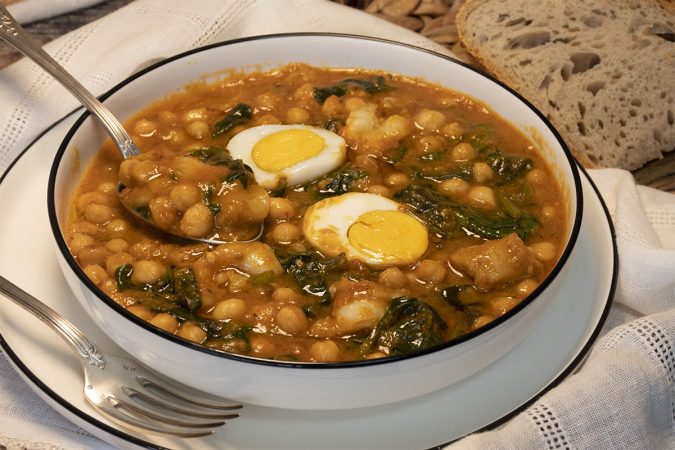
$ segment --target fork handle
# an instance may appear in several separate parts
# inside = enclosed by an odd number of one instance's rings
[[[31,313],[58,333],[71,347],[80,357],[84,363],[87,363],[101,368],[105,368],[105,359],[79,329],[51,308],[45,304],[0,275],[0,293],[4,294],[15,303]]]
[[[93,114],[99,119],[121,152],[125,159],[139,154],[140,152],[131,139],[129,135],[111,111],[107,108],[89,91],[71,75],[34,41],[28,35],[4,6],[0,2],[0,39],[29,58],[49,73],[69,91]]]

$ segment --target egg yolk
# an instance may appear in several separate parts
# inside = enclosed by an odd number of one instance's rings
[[[418,221],[404,212],[392,210],[375,210],[361,215],[349,229],[347,234],[350,244],[356,249],[385,263],[397,263],[402,264],[415,262],[424,254],[428,246],[428,235],[424,226]]]
[[[277,172],[290,167],[298,163],[318,155],[325,148],[325,142],[322,137],[308,130],[302,129],[291,129],[273,133],[259,140],[252,149],[252,158],[256,165],[263,170],[270,172]]]

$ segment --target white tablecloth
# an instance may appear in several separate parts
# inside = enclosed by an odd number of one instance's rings
[[[603,335],[582,369],[499,429],[470,436],[453,444],[457,448],[675,448],[675,404],[674,400],[675,352],[675,196],[634,184],[632,176],[623,170],[590,170],[615,221],[620,262],[617,296]],[[138,0],[123,9],[47,44],[46,48],[94,93],[101,94],[147,62],[215,41],[245,36],[296,31],[323,31],[378,36],[448,53],[443,48],[413,33],[353,9],[322,0],[192,0]],[[41,130],[77,106],[76,101],[46,74],[28,61],[21,61],[0,72],[0,172],[4,170]],[[15,373],[0,354],[0,444],[10,448],[103,448],[104,444],[74,426],[44,404]]]

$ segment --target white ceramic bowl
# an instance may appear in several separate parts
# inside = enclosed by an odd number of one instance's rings
[[[509,351],[529,332],[531,325],[556,291],[556,284],[576,240],[581,220],[582,193],[575,162],[559,135],[539,112],[510,89],[463,64],[435,53],[404,45],[375,39],[340,35],[312,34],[288,34],[237,40],[200,48],[163,61],[125,80],[105,95],[105,103],[120,119],[126,119],[142,107],[198,79],[212,79],[225,69],[250,70],[270,69],[291,62],[303,62],[320,66],[357,67],[395,72],[441,84],[483,101],[537,142],[563,184],[570,222],[567,233],[568,243],[560,260],[548,278],[526,299],[511,311],[484,327],[455,340],[417,354],[376,360],[342,363],[295,363],[264,360],[214,351],[182,340],[150,326],[112,301],[88,279],[69,252],[62,234],[69,201],[83,171],[107,136],[95,119],[85,113],[69,132],[55,158],[49,181],[49,213],[60,264],[70,287],[86,311],[111,339],[148,366],[168,376],[205,391],[252,404],[295,409],[334,409],[364,407],[398,401],[440,389],[476,373]]]

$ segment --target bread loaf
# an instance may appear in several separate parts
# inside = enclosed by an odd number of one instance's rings
[[[675,2],[659,0],[485,0],[469,0],[458,12],[457,23],[460,38],[469,53],[490,72],[528,99],[549,118],[582,164],[592,167],[614,167],[633,170],[675,148]]]

